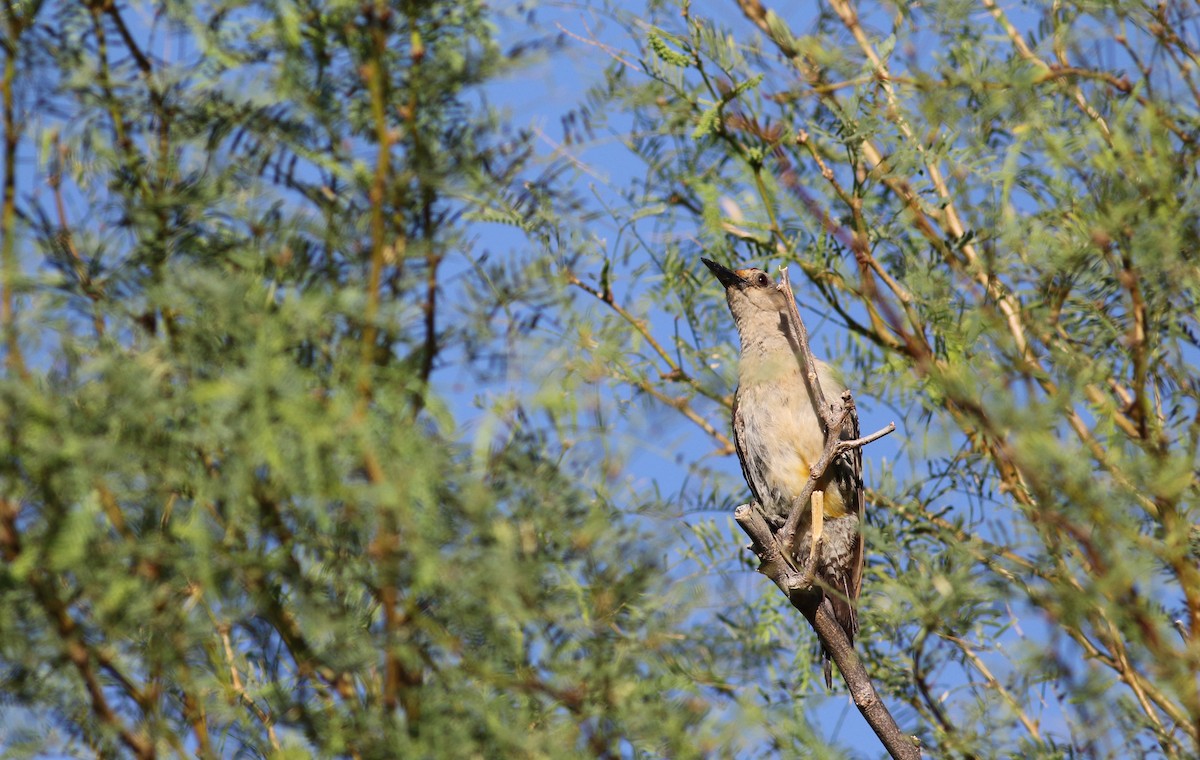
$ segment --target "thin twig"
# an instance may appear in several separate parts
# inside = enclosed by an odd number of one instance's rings
[[[668,367],[668,371],[660,373],[663,378],[686,384],[696,392],[727,407],[731,406],[732,399],[713,392],[684,370],[652,333],[647,320],[634,315],[620,304],[607,284],[602,287],[595,287],[584,282],[572,272],[567,274],[568,283],[591,295],[606,305],[636,330]]]
[[[4,169],[2,199],[0,206],[0,257],[3,284],[0,288],[0,328],[3,332],[6,366],[24,379],[29,376],[21,352],[16,319],[16,281],[19,271],[18,255],[15,248],[16,230],[16,183],[17,179],[16,156],[20,133],[20,128],[16,115],[14,96],[14,84],[16,76],[16,56],[15,49],[25,21],[10,7],[7,14],[7,36],[13,49],[6,51],[2,78],[0,82],[0,98],[3,115],[3,145]]]
[[[599,41],[589,28],[588,32],[589,36],[585,37],[577,34],[567,29],[561,23],[556,22],[556,27],[564,34],[582,43],[598,48],[606,54],[613,60],[621,64],[632,71],[641,72],[642,68],[624,57],[625,52]]]
[[[795,502],[785,524],[779,533],[780,539],[789,552],[793,549],[800,520],[809,508],[809,503],[816,486],[836,457],[848,450],[858,448],[895,430],[895,423],[862,439],[843,441],[843,433],[857,429],[849,425],[853,406],[852,397],[848,390],[842,395],[840,410],[828,403],[820,384],[815,359],[808,340],[806,329],[799,315],[786,267],[781,267],[781,280],[776,287],[785,294],[791,323],[789,333],[795,338],[796,357],[807,380],[825,433],[825,447],[820,457],[810,470],[810,477]]]
[[[964,639],[939,632],[940,637],[955,644],[985,680],[990,688],[1001,696],[1008,704],[1027,731],[1039,746],[1045,747],[1044,743],[1037,724],[1025,711],[1016,697],[1002,684],[998,680],[979,656],[974,651],[970,643]]]
[[[274,717],[260,706],[246,691],[242,683],[236,663],[230,636],[231,626],[227,623],[219,623],[216,628],[221,639],[225,656],[230,672],[232,688],[238,698],[256,717],[267,730],[268,738],[273,749],[278,752],[281,748],[274,726]]]
[[[1012,24],[1002,10],[996,5],[995,0],[982,0],[983,5],[1003,28],[1020,56],[1029,63],[1042,71],[1044,79],[1066,79],[1066,73],[1074,73],[1073,69],[1063,61],[1058,67],[1052,66],[1040,58],[1031,50],[1021,34]],[[1077,84],[1069,88],[1074,101],[1081,111],[1097,124],[1105,141],[1112,145],[1111,132],[1105,120],[1087,101],[1082,90]]]
[[[788,313],[793,326],[792,334],[796,339],[800,352],[797,358],[803,361],[801,369],[805,374],[811,389],[826,434],[833,427],[834,415],[828,404],[820,384],[816,367],[816,361],[808,341],[806,329],[799,315],[786,266],[781,266],[780,271],[780,281],[776,287],[787,297]]]
[[[951,266],[958,270],[964,269],[946,242],[946,234],[934,228],[934,221],[955,239],[964,239],[965,230],[938,162],[928,155],[902,116],[897,103],[890,73],[870,43],[858,22],[857,15],[844,0],[831,0],[831,4],[871,62],[890,104],[889,118],[923,157],[926,170],[940,201],[937,208],[924,203],[916,190],[903,178],[892,175],[883,152],[870,138],[861,139],[860,147],[868,163],[879,173],[880,179],[913,213],[912,222],[925,238],[941,252]],[[1028,362],[1033,362],[1020,313],[1019,304],[980,263],[980,258],[973,244],[965,241],[960,248],[971,278],[986,290],[1004,316],[1019,354]],[[796,48],[789,34],[780,33],[786,27],[774,12],[766,9],[759,0],[737,0],[745,15],[762,30],[783,54],[787,56],[811,85],[819,83],[820,70]],[[817,93],[822,101],[837,112],[841,112],[842,105],[833,92]]]
[[[841,440],[837,442],[837,454],[864,446],[875,441],[895,431],[896,427],[894,422],[890,422],[887,426],[867,436],[849,440]]]
[[[1027,583],[1029,575],[1051,584],[1065,583],[1079,595],[1086,594],[1079,580],[1071,573],[1055,573],[1004,547],[968,533],[941,516],[922,509],[914,510],[905,505],[891,501],[884,493],[874,492],[872,502],[891,511],[907,523],[924,528],[930,525],[945,533],[954,545],[964,548],[977,562],[1019,587]],[[1184,713],[1155,684],[1129,665],[1127,659],[1099,648],[1078,626],[1065,626],[1064,631],[1081,646],[1090,659],[1100,663],[1116,672],[1120,678],[1134,693],[1147,716],[1156,727],[1162,728],[1161,719],[1150,706],[1151,702],[1164,712],[1179,725],[1186,725]],[[1017,571],[1004,564],[1000,560],[1010,563]]]
[[[103,660],[90,645],[80,625],[73,616],[68,604],[59,597],[55,583],[45,572],[39,569],[29,575],[28,582],[35,597],[58,635],[64,655],[74,666],[88,693],[92,712],[102,724],[113,731],[133,756],[145,760],[155,757],[155,745],[145,734],[126,723],[110,703],[93,662]],[[18,560],[24,550],[17,525],[18,509],[16,502],[0,498],[0,558],[11,565]],[[144,692],[123,676],[119,680],[133,699],[141,705],[145,702]]]
[[[67,147],[61,144],[59,136],[56,132],[53,139],[55,156],[47,181],[52,191],[55,208],[59,224],[59,234],[72,260],[72,266],[81,289],[93,303],[93,326],[97,337],[103,337],[105,333],[105,323],[103,314],[96,303],[103,297],[103,291],[92,279],[74,241],[71,226],[67,216],[66,207],[61,188],[62,182],[62,167],[67,155]]]
[[[637,317],[620,305],[607,284],[600,288],[585,283],[572,273],[567,274],[568,283],[589,294],[606,305],[635,329],[642,336],[669,368],[667,372],[660,373],[660,377],[685,384],[696,392],[725,406],[731,406],[731,399],[715,393],[686,372],[653,335],[646,320]],[[636,377],[631,380],[639,388],[659,401],[679,411],[688,419],[697,425],[707,434],[721,443],[722,447],[715,455],[726,455],[734,452],[735,448],[731,440],[691,407],[686,396],[672,397],[656,387],[648,380]]]

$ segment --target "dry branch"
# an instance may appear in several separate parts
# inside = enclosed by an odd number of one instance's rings
[[[805,326],[799,315],[786,267],[780,267],[781,279],[778,287],[786,296],[791,324],[790,333],[796,337],[796,358],[807,380],[820,415],[825,441],[824,451],[811,470],[810,476],[779,535],[782,544],[791,556],[800,519],[808,508],[815,487],[836,456],[846,451],[858,448],[895,430],[894,422],[864,439],[859,439],[857,417],[852,396],[848,390],[842,394],[839,407],[832,406],[825,397],[816,368],[816,361],[810,347]],[[849,432],[853,440],[842,440],[845,432]]]
[[[809,622],[825,650],[836,663],[856,706],[881,741],[891,757],[897,760],[918,760],[921,756],[921,750],[915,739],[903,733],[882,701],[870,677],[846,635],[834,618],[828,602],[808,583],[787,558],[777,537],[773,534],[760,509],[752,505],[744,504],[736,507],[734,518],[751,539],[751,549],[760,559],[759,571],[771,579]]]

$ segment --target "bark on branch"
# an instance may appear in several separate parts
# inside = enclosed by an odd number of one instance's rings
[[[903,733],[878,694],[869,675],[845,634],[834,618],[829,604],[818,589],[805,582],[803,575],[787,558],[777,537],[772,532],[760,508],[744,503],[736,508],[734,515],[737,522],[751,539],[751,549],[760,559],[759,571],[772,580],[790,601],[807,619],[826,650],[837,665],[856,706],[881,741],[891,757],[897,760],[920,760],[921,750],[915,738]]]

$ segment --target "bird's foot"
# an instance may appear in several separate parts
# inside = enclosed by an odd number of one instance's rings
[[[803,587],[812,588],[815,584],[817,575],[820,564],[820,537],[818,536],[813,539],[810,551],[803,564],[801,579]]]

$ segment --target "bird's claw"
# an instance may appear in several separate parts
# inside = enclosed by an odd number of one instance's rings
[[[812,550],[804,561],[801,578],[802,585],[806,588],[812,588],[815,584],[818,568],[820,556],[820,538],[813,542]]]

